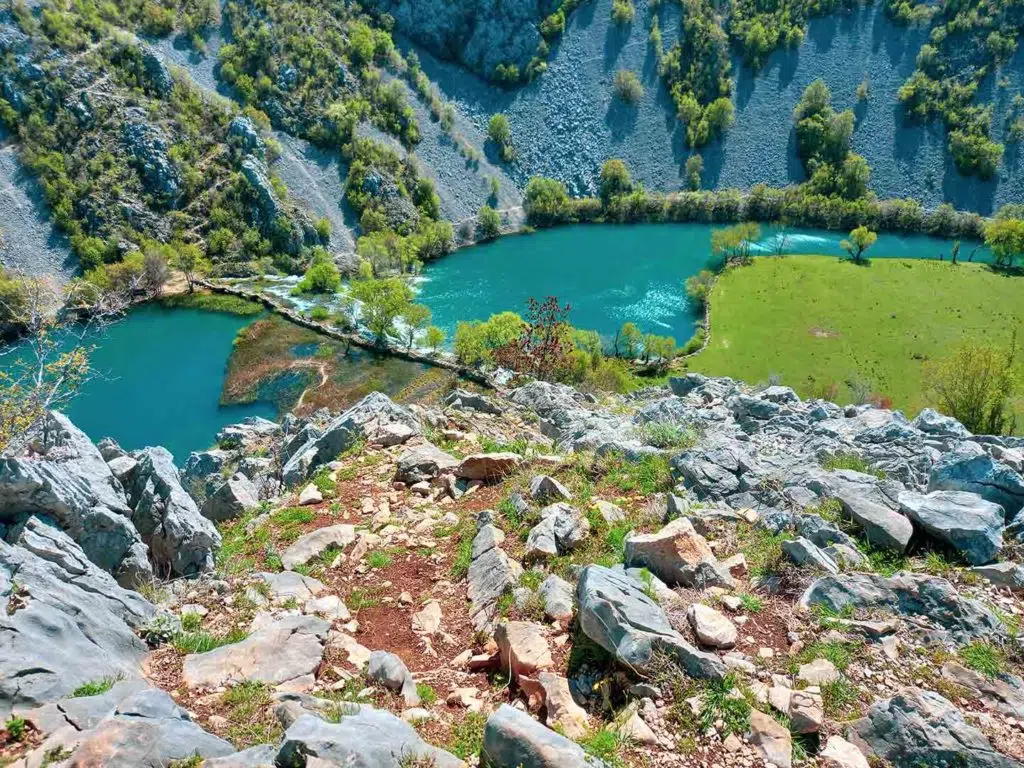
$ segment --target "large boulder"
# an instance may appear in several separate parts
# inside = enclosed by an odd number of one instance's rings
[[[197,755],[201,757],[220,757],[235,753],[234,747],[228,742],[208,733],[192,721],[188,713],[177,705],[166,692],[156,689],[147,689],[122,702],[113,716],[102,721],[91,731],[82,734],[80,743],[68,763],[69,768],[91,768],[98,765],[107,768],[163,768],[177,761],[185,761]]]
[[[318,436],[312,437],[289,458],[282,470],[282,478],[286,485],[294,485],[306,479],[317,467],[336,458],[341,453],[360,440],[374,440],[387,425],[400,424],[408,428],[411,434],[419,434],[422,430],[419,420],[408,408],[394,403],[388,396],[380,392],[372,392],[329,423]]]
[[[998,752],[981,731],[967,723],[957,708],[937,693],[907,687],[891,698],[879,701],[872,705],[866,717],[853,723],[850,730],[850,740],[868,754],[895,765],[917,766],[921,765],[954,768],[1020,768],[1021,763]]]
[[[642,585],[625,573],[591,564],[583,570],[577,586],[578,617],[580,628],[589,638],[614,656],[623,664],[635,670],[642,671],[650,665],[656,650],[662,650],[675,659],[691,676],[707,679],[718,679],[725,675],[725,665],[717,656],[697,650],[672,628],[662,608],[647,595]]]
[[[502,704],[496,712],[489,717],[485,726],[483,753],[485,764],[494,768],[595,768],[604,764],[594,758],[590,758],[579,745],[540,723],[529,715],[506,704]]]
[[[178,168],[168,157],[169,141],[162,129],[151,124],[144,109],[140,107],[130,107],[125,110],[125,117],[122,130],[122,139],[134,161],[136,169],[143,183],[152,194],[166,202],[174,201],[179,195],[181,187],[181,174]]]
[[[826,576],[813,582],[800,598],[800,604],[806,607],[820,605],[837,612],[849,607],[857,611],[888,611],[902,615],[926,617],[951,633],[955,640],[966,643],[976,639],[1000,639],[1004,632],[1002,624],[996,615],[979,601],[962,597],[946,579],[919,574],[901,573],[891,577],[872,574],[847,573],[836,576]]]
[[[960,439],[970,438],[971,434],[964,425],[954,418],[943,415],[932,409],[926,407],[911,421],[911,426],[930,436]]]
[[[31,515],[44,515],[52,519],[78,544],[89,559],[102,569],[111,573],[126,587],[151,580],[152,574],[145,545],[131,521],[132,512],[122,487],[96,446],[63,414],[51,412],[46,425],[52,447],[42,456],[0,457],[0,523],[13,524]]]
[[[713,586],[732,587],[734,581],[728,570],[719,564],[706,540],[696,532],[690,520],[686,518],[679,518],[672,521],[654,534],[633,534],[626,538],[624,548],[624,560],[628,567],[645,567],[667,584],[701,589]]]
[[[964,442],[959,445],[956,451],[943,455],[932,469],[928,484],[928,491],[945,490],[965,491],[979,494],[984,499],[1000,506],[1004,509],[1007,523],[1011,522],[1024,506],[1024,477],[1006,464],[996,461],[976,443]]]
[[[319,556],[326,550],[331,547],[343,549],[356,540],[355,526],[348,524],[337,524],[317,529],[298,537],[281,555],[282,564],[286,569],[293,570],[297,567],[306,564],[311,560]]]
[[[751,468],[751,461],[736,445],[726,443],[707,447],[699,447],[683,452],[672,460],[671,467],[673,476],[677,481],[681,481],[701,499],[721,499],[746,489],[741,482],[741,476]]]
[[[465,763],[454,755],[426,743],[409,724],[388,712],[360,705],[357,712],[344,715],[338,723],[329,723],[313,715],[303,715],[288,728],[276,759],[277,768],[303,768],[317,758],[317,764],[352,766],[363,768],[392,768],[406,761],[414,761],[408,764],[437,766],[435,768],[465,768]]]
[[[538,381],[532,381],[512,391],[509,395],[509,401],[535,412],[540,418],[539,425],[543,434],[556,442],[556,447],[565,451],[588,450],[598,450],[605,446],[640,449],[640,442],[633,437],[633,428],[625,419],[608,413],[589,409],[584,405],[585,399],[583,395],[567,385]]]
[[[309,680],[322,661],[325,639],[330,628],[330,622],[310,616],[286,615],[277,620],[270,620],[240,642],[223,646],[207,652],[185,656],[183,667],[183,681],[190,687],[214,687],[251,680],[277,685],[309,676]]]
[[[421,444],[407,449],[398,457],[395,480],[411,485],[418,482],[430,480],[444,473],[455,469],[459,464],[459,460],[429,442]]]
[[[211,495],[206,500],[201,511],[203,516],[214,521],[222,521],[229,520],[239,517],[259,507],[259,494],[252,482],[245,474],[238,472],[233,475],[226,481]]]
[[[150,447],[136,453],[135,457],[139,462],[129,494],[130,503],[134,510],[132,520],[136,528],[150,547],[151,555],[155,564],[178,576],[194,575],[213,568],[215,554],[222,540],[212,522],[202,516],[195,502],[183,488],[171,454],[163,447]]]
[[[842,506],[844,513],[850,517],[863,529],[865,536],[874,546],[900,552],[905,550],[913,534],[913,524],[899,511],[898,498],[901,487],[893,481],[883,481],[871,475],[851,470],[838,470],[826,473],[812,473],[807,486],[821,496],[837,499]]]
[[[28,708],[62,698],[82,684],[107,677],[138,676],[147,648],[134,632],[152,618],[156,609],[138,594],[121,588],[108,573],[95,566],[68,535],[33,518],[22,528],[15,547],[0,539],[0,721],[7,719],[12,707]]]
[[[995,559],[1003,545],[1001,531],[1004,521],[1004,511],[1000,505],[984,500],[979,494],[961,491],[935,491],[926,495],[911,491],[905,491],[898,496],[902,512],[930,535],[955,548],[971,565],[982,565]]]

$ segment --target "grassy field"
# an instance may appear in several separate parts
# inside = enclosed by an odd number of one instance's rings
[[[689,370],[734,377],[750,382],[766,382],[772,374],[804,396],[821,395],[834,383],[840,403],[853,401],[856,382],[869,382],[870,391],[891,399],[893,406],[912,416],[930,403],[923,370],[928,360],[941,358],[968,339],[1006,345],[1015,326],[1024,343],[1024,278],[997,274],[978,264],[958,264],[921,260],[874,259],[864,267],[825,256],[758,257],[751,266],[734,269],[720,277],[711,296],[711,342],[706,350],[689,360]],[[1024,395],[1016,402],[1015,411],[1024,416]]]

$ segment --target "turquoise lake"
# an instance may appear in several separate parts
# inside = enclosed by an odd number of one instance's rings
[[[433,322],[451,335],[459,320],[483,320],[506,309],[524,314],[528,298],[554,296],[571,307],[569,320],[576,327],[595,330],[610,338],[624,322],[633,321],[645,332],[674,336],[680,345],[692,335],[699,319],[687,300],[683,287],[686,278],[706,267],[710,259],[711,224],[661,224],[611,225],[572,226],[538,231],[460,250],[425,266],[418,299],[433,311]],[[785,253],[842,256],[842,233],[790,228],[776,231],[764,225],[755,253],[775,254],[781,236]],[[920,235],[880,234],[876,244],[867,254],[872,258],[949,258],[952,241]],[[974,244],[964,243],[959,258],[966,261]],[[983,250],[974,256],[976,261],[988,256]]]
[[[253,320],[222,313],[188,309],[166,309],[156,305],[146,305],[133,309],[126,318],[101,330],[89,341],[96,346],[90,362],[99,375],[88,383],[66,410],[72,421],[95,441],[108,435],[130,450],[161,444],[173,453],[180,467],[190,452],[212,446],[218,429],[252,415],[274,418],[277,412],[270,402],[223,407],[219,404],[224,374],[236,332]]]
[[[711,226],[695,224],[662,225],[589,225],[548,230],[463,249],[427,266],[419,286],[419,299],[433,310],[434,322],[451,333],[459,320],[481,319],[506,309],[524,313],[527,298],[554,295],[571,306],[570,321],[580,328],[595,329],[609,338],[624,321],[635,321],[644,331],[673,335],[680,344],[691,336],[697,320],[682,291],[685,279],[709,264]],[[66,410],[74,422],[95,440],[109,435],[127,449],[164,444],[182,465],[190,452],[211,446],[219,429],[253,415],[275,418],[280,409],[288,409],[308,381],[291,373],[258,389],[256,403],[227,406],[220,405],[224,376],[236,334],[253,319],[191,309],[166,309],[152,303],[132,310],[126,318],[103,329],[90,341],[96,345],[91,364],[101,375],[88,383]],[[370,388],[395,393],[418,375],[419,366],[359,353],[339,369],[340,383],[353,394]],[[951,242],[924,236],[880,235],[870,257],[949,258]],[[784,232],[786,253],[816,253],[840,257],[839,233],[795,229]],[[764,238],[754,250],[759,253],[776,253],[778,233],[763,227]],[[965,243],[960,258],[966,261],[974,245]],[[974,260],[988,258],[981,249]],[[298,357],[310,351],[296,349]]]

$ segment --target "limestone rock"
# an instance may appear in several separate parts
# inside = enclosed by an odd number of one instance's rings
[[[790,729],[792,733],[801,734],[817,733],[821,728],[824,718],[822,697],[818,688],[811,688],[803,690],[796,690],[791,693],[789,705]]]
[[[945,679],[971,690],[990,707],[1007,716],[1017,717],[1024,709],[1024,681],[1015,676],[1004,673],[1003,678],[990,678],[979,674],[952,660],[943,665],[942,674]]]
[[[905,491],[899,495],[899,503],[904,514],[924,529],[927,533],[954,548],[972,565],[981,565],[992,561],[998,554],[1002,546],[1001,530],[1004,523],[1004,512],[1000,505],[984,500],[979,494],[960,491],[935,491],[926,495],[911,491]]]
[[[797,675],[798,679],[811,685],[816,686],[824,685],[838,681],[841,676],[832,662],[823,658],[819,658],[804,664],[800,665],[799,670]]]
[[[324,497],[322,493],[315,484],[309,482],[301,491],[298,498],[298,504],[301,506],[306,506],[318,504],[322,502]]]
[[[850,740],[865,752],[894,764],[911,765],[962,766],[966,768],[1020,768],[1021,763],[997,752],[982,732],[967,723],[959,711],[938,693],[907,687],[891,698],[879,701],[872,705],[866,717],[851,724]]]
[[[781,725],[772,717],[755,710],[751,710],[750,717],[750,730],[748,734],[748,741],[763,757],[765,761],[780,768],[792,768],[792,738],[789,730]]]
[[[132,556],[143,543],[131,520],[132,512],[122,486],[90,439],[62,414],[52,411],[46,422],[53,447],[42,457],[0,457],[0,524],[13,524],[30,515],[44,515],[54,520],[65,533],[78,544],[90,561],[116,577],[123,586],[132,586],[133,581],[151,581],[153,576],[147,557]]]
[[[831,736],[825,746],[819,754],[819,758],[827,768],[871,768],[869,763],[857,746],[839,736]]]
[[[272,601],[279,604],[293,599],[300,603],[304,602],[319,595],[325,588],[323,584],[316,579],[290,571],[284,571],[280,573],[260,573],[256,575],[269,586]]]
[[[134,632],[149,621],[155,613],[153,606],[136,593],[121,588],[110,575],[91,562],[77,544],[59,530],[31,518],[21,534],[19,547],[0,541],[0,720],[8,719],[12,707],[29,708],[66,696],[81,684],[106,677],[137,676],[147,648]]]
[[[361,439],[372,440],[377,436],[380,429],[388,424],[399,423],[408,427],[412,434],[420,434],[422,428],[416,416],[407,408],[396,404],[381,392],[372,392],[329,423],[319,435],[311,435],[304,445],[296,449],[282,469],[282,479],[287,486],[295,485],[308,477],[318,466],[332,460]]]
[[[976,443],[966,442],[960,444],[956,451],[943,455],[932,469],[928,484],[928,491],[944,490],[965,491],[976,493],[986,500],[1002,507],[1007,521],[1012,521],[1024,505],[1024,477],[1007,465],[993,459]]]
[[[82,734],[80,744],[69,761],[69,768],[91,768],[98,765],[107,768],[163,768],[175,761],[185,760],[196,755],[203,757],[222,757],[236,752],[231,744],[207,732],[191,721],[187,712],[176,705],[167,693],[156,689],[147,689],[122,702],[113,716],[104,720],[93,729]]]
[[[574,605],[574,586],[555,574],[550,574],[538,588],[538,593],[543,597],[545,606],[545,615],[554,621],[568,621],[572,617]]]
[[[314,759],[326,765],[360,766],[366,768],[392,768],[405,760],[413,760],[441,768],[465,768],[465,763],[449,753],[425,743],[411,726],[387,711],[360,706],[357,712],[347,714],[337,723],[329,723],[313,715],[303,715],[287,729],[276,759],[277,766],[311,766]]]
[[[553,477],[546,475],[536,475],[531,479],[530,486],[530,493],[531,497],[543,503],[558,501],[572,501],[572,494],[563,484]]]
[[[522,462],[522,457],[518,454],[510,452],[498,452],[494,453],[473,454],[465,457],[455,469],[455,476],[469,480],[481,480],[485,481],[501,479],[517,470]]]
[[[174,575],[194,575],[214,568],[214,554],[221,544],[220,536],[212,522],[201,515],[195,502],[183,489],[171,454],[162,447],[144,449],[136,454],[139,465],[134,474],[134,482],[129,491],[129,500],[133,509],[132,522],[150,548],[151,555],[155,563],[169,569]]]
[[[596,760],[589,759],[581,747],[574,742],[539,723],[527,714],[503,703],[500,708],[488,718],[485,728],[483,754],[487,764],[496,768],[516,768],[529,766],[533,768],[585,768],[598,765]]]
[[[393,691],[400,692],[407,707],[414,707],[419,706],[420,700],[413,677],[402,660],[394,654],[383,651],[375,651],[371,654],[367,670],[367,677]]]
[[[235,473],[215,491],[212,495],[208,497],[202,508],[202,516],[214,521],[223,521],[237,518],[258,507],[259,503],[258,492],[249,478],[241,473]]]
[[[355,541],[356,535],[354,526],[350,524],[337,524],[314,530],[301,536],[292,543],[281,555],[281,561],[285,568],[290,570],[300,565],[304,565],[330,547],[342,549]]]
[[[736,627],[727,617],[712,608],[702,604],[696,603],[689,607],[686,616],[698,640],[702,645],[718,649],[727,649],[735,646],[738,634]]]
[[[395,480],[411,485],[423,481],[428,481],[448,471],[453,470],[459,465],[459,460],[428,442],[405,450],[398,458]]]
[[[330,628],[329,622],[310,616],[285,615],[255,631],[241,642],[223,646],[207,652],[185,656],[183,667],[183,680],[188,687],[213,687],[252,680],[277,685],[311,674],[317,669],[323,657],[324,641]]]
[[[799,600],[802,606],[822,605],[838,613],[848,605],[856,610],[868,612],[884,610],[904,615],[915,615],[927,617],[949,631],[957,641],[965,643],[975,639],[997,639],[1003,636],[1002,624],[991,610],[978,601],[962,597],[946,579],[919,574],[901,573],[889,578],[873,574],[848,573],[838,576],[827,576],[814,581]]]
[[[499,649],[501,669],[510,673],[514,680],[522,676],[531,676],[540,670],[549,669],[554,664],[542,626],[531,622],[514,621],[500,624],[495,631],[495,640]]]
[[[732,587],[735,583],[731,575],[720,566],[706,540],[694,530],[692,523],[687,518],[680,518],[670,522],[658,532],[653,534],[633,534],[625,540],[625,564],[630,567],[645,567],[669,585],[703,588],[714,586]]]
[[[783,550],[796,565],[809,565],[823,571],[833,574],[839,574],[839,567],[828,555],[807,539],[801,537],[797,539],[783,541],[781,546]]]
[[[625,519],[625,513],[621,508],[612,503],[602,499],[598,499],[593,502],[593,505],[605,522],[611,525],[621,521]]]
[[[578,614],[581,630],[592,640],[630,668],[641,671],[651,663],[655,650],[662,650],[675,659],[691,676],[707,679],[716,679],[725,676],[726,667],[717,656],[699,651],[686,641],[671,627],[663,610],[647,596],[641,585],[625,573],[590,564],[582,571],[577,587]]]

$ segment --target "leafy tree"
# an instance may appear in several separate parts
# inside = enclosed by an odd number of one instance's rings
[[[388,336],[394,334],[394,321],[406,311],[412,299],[412,292],[405,280],[395,277],[379,279],[371,277],[362,277],[351,283],[351,296],[361,303],[361,319],[374,335],[379,345],[385,345]]]
[[[418,257],[418,243],[414,238],[400,235],[389,229],[364,234],[357,242],[357,254],[371,266],[373,274],[378,277],[409,271],[415,271],[419,264]]]
[[[415,337],[428,326],[431,320],[431,312],[429,308],[420,304],[409,304],[404,310],[401,315],[405,325],[405,329],[407,349],[411,349],[411,347],[415,341]]]
[[[476,365],[485,361],[488,356],[488,350],[485,332],[480,321],[459,321],[456,326],[453,342],[453,347],[457,360],[464,365]]]
[[[569,205],[569,197],[566,187],[562,182],[544,177],[532,177],[527,183],[524,193],[524,207],[531,221],[541,225],[557,223],[564,217]]]
[[[957,419],[975,434],[1012,434],[1016,421],[1011,412],[1013,399],[1019,384],[1019,377],[1015,371],[1016,335],[1014,330],[1009,346],[1004,349],[976,341],[965,343],[945,359],[926,366],[926,379],[930,384],[931,393],[940,411]]]
[[[632,0],[613,0],[611,12],[612,19],[617,23],[625,25],[633,22],[635,14],[635,9]]]
[[[631,360],[636,357],[641,347],[643,336],[635,324],[631,322],[625,322],[617,332],[614,340],[613,347],[615,355]]]
[[[491,316],[488,320],[481,324],[481,331],[484,336],[488,348],[492,350],[506,345],[517,339],[523,332],[526,322],[516,312],[506,311]]]
[[[620,100],[628,104],[636,104],[643,97],[644,89],[637,75],[632,70],[619,70],[616,74],[613,89],[615,96]]]
[[[632,190],[633,186],[630,173],[625,163],[619,159],[609,159],[603,163],[600,173],[600,193],[602,202],[606,205],[615,198],[628,193]]]
[[[498,148],[501,159],[506,162],[511,162],[515,156],[515,151],[511,142],[511,130],[508,118],[503,114],[499,113],[492,116],[488,125],[488,137]]]
[[[688,278],[685,282],[685,290],[689,298],[698,306],[703,307],[706,303],[710,294],[711,289],[714,283],[715,275],[711,270],[702,270],[701,272]]]
[[[492,207],[485,205],[479,210],[477,221],[477,236],[482,241],[487,241],[492,240],[499,236],[501,227],[501,218],[499,213]]]
[[[713,254],[722,258],[727,265],[738,263],[746,263],[750,258],[750,246],[761,238],[760,226],[753,222],[743,222],[730,227],[714,229],[711,234],[711,246]]]
[[[426,335],[425,342],[427,346],[436,353],[444,342],[446,337],[445,331],[437,326],[430,325],[426,330]]]
[[[189,292],[193,292],[197,280],[209,271],[211,265],[197,245],[178,242],[171,245],[173,256],[170,262],[172,267],[180,271],[186,279]]]
[[[688,158],[685,164],[685,170],[684,174],[688,188],[693,191],[699,190],[701,186],[701,178],[704,168],[703,158],[699,153],[695,153]]]
[[[1003,218],[997,217],[988,223],[985,228],[985,243],[993,253],[995,266],[1002,268],[1012,267],[1015,261],[1024,254],[1024,220],[1017,218]]]
[[[841,241],[840,246],[849,253],[851,260],[858,264],[866,261],[864,254],[877,240],[878,234],[863,225],[851,230],[849,238]]]
[[[337,292],[341,285],[341,278],[337,268],[326,251],[320,250],[314,256],[311,264],[304,275],[302,280],[297,284],[294,290],[295,294],[332,294]]]

